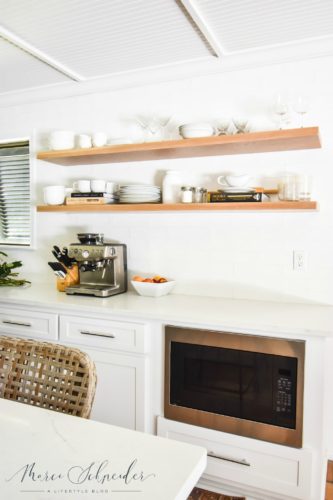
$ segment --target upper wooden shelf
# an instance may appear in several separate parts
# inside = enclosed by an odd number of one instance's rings
[[[321,148],[318,126],[306,128],[255,132],[244,134],[220,136],[142,143],[89,148],[85,149],[77,149],[39,152],[36,158],[57,163],[68,164],[78,163],[75,159],[85,163],[93,158],[94,161],[111,162],[121,162],[192,157],[254,153],[295,150]]]

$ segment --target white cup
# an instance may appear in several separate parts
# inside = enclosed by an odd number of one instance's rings
[[[241,174],[243,175],[222,175],[217,178],[218,185],[219,184],[223,186],[236,187],[244,187],[248,185],[250,180],[249,176],[245,174]]]
[[[115,194],[119,189],[119,184],[117,184],[113,182],[107,182],[106,185],[106,192],[110,194]]]
[[[79,149],[80,148],[91,148],[92,146],[92,141],[91,136],[90,136],[86,134],[81,134],[77,136],[77,141]]]
[[[64,204],[65,199],[66,195],[66,190],[65,186],[46,186],[43,190],[45,204],[50,205],[60,205]]]
[[[49,146],[51,150],[73,149],[75,145],[75,136],[73,131],[67,130],[57,130],[59,131],[54,131],[50,133],[49,140]]]
[[[105,180],[91,180],[90,183],[91,191],[96,193],[97,192],[102,192],[104,193],[106,188],[106,184]]]
[[[107,134],[103,132],[97,132],[92,135],[92,143],[94,147],[101,147],[107,144]]]
[[[79,180],[73,183],[73,187],[74,191],[84,193],[89,193],[91,190],[91,181],[89,180]]]

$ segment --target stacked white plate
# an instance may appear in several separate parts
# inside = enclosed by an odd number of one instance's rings
[[[137,185],[133,184],[131,185],[122,185],[119,190],[119,203],[159,203],[161,200],[161,189],[157,186],[145,184],[139,184]]]

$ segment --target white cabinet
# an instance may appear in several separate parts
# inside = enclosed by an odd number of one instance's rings
[[[97,388],[91,416],[91,419],[135,430],[147,431],[149,393],[149,389],[147,381],[148,369],[148,360],[146,356],[141,357],[125,354],[89,349],[82,346],[81,349],[89,354],[95,363],[97,374]]]
[[[148,423],[151,419],[149,413],[150,392],[149,381],[149,359],[146,353],[149,351],[149,333],[147,325],[143,323],[122,321],[104,318],[85,317],[72,315],[60,315],[60,341],[65,344],[74,344],[87,353],[95,362],[97,373],[97,388],[91,418],[95,420],[135,430],[146,431],[150,430]]]
[[[301,499],[312,500],[311,491],[311,481],[312,451],[305,449],[297,449],[258,441],[253,439],[245,438],[169,420],[159,417],[158,422],[158,435],[169,438],[206,447],[209,460],[203,477],[217,484],[233,487],[236,492],[242,495],[245,486],[250,492],[257,491],[253,498]],[[237,491],[237,485],[242,489]]]
[[[22,336],[31,338],[42,339],[53,341],[58,339],[58,315],[53,313],[43,312],[5,306],[0,306],[0,334],[15,336]]]

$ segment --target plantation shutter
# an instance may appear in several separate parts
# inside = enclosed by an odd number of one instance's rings
[[[11,245],[21,245],[28,246],[31,242],[31,216],[30,193],[30,171],[29,142],[14,143],[0,144],[0,228],[1,232],[0,239],[0,244]]]

